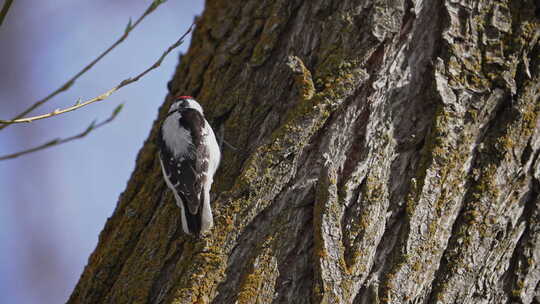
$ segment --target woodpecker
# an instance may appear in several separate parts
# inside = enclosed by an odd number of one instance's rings
[[[181,210],[181,220],[182,228],[185,233],[197,236],[213,227],[213,220],[210,202],[210,191],[213,181],[213,177],[218,167],[221,154],[214,132],[204,116],[202,107],[190,96],[177,96],[170,107],[168,113],[161,126],[158,137],[159,155],[160,163],[164,179],[168,187],[172,190],[177,204]]]

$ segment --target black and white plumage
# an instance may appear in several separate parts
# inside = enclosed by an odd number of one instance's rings
[[[218,167],[220,159],[220,150],[213,131],[211,127],[204,117],[202,108],[191,96],[178,96],[170,107],[168,113],[161,126],[158,139],[160,163],[166,184],[172,190],[177,204],[181,210],[181,217],[182,229],[189,234],[197,235],[210,229],[213,225],[212,213],[210,203],[210,191],[213,181],[213,177]]]

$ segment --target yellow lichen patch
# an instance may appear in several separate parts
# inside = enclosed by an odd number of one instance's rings
[[[269,236],[260,246],[257,250],[258,254],[254,256],[252,260],[248,262],[249,267],[246,273],[244,274],[239,287],[236,302],[237,304],[258,303],[262,304],[272,302],[274,295],[274,288],[275,282],[279,274],[278,269],[277,260],[273,253],[274,239]]]
[[[302,100],[310,100],[315,93],[315,89],[311,73],[305,66],[301,59],[297,57],[293,56],[289,58],[289,66],[294,74],[295,86],[300,90],[300,96]]]
[[[250,61],[255,67],[261,65],[269,58],[272,51],[275,47],[287,21],[289,13],[286,7],[286,2],[275,1],[271,10],[267,11],[268,17],[265,23],[260,37],[253,51]]]

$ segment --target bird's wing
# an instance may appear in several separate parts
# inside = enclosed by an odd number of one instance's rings
[[[203,187],[206,181],[208,170],[208,148],[205,144],[205,136],[204,131],[205,121],[203,116],[195,110],[189,109],[183,112],[178,122],[180,126],[189,132],[189,136],[186,136],[186,140],[184,144],[188,145],[187,152],[179,159],[173,155],[172,149],[161,141],[161,149],[160,155],[165,173],[174,190],[183,201],[191,214],[197,214],[204,200]]]

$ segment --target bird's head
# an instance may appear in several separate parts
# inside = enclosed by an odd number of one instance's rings
[[[186,109],[194,109],[198,111],[202,114],[203,114],[203,110],[201,106],[193,97],[189,96],[176,96],[174,100],[169,109],[169,113],[171,113],[175,111],[179,111],[181,112],[185,110]]]

